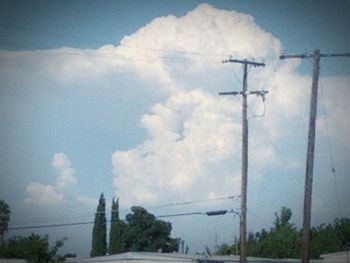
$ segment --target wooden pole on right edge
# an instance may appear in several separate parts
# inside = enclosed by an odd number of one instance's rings
[[[307,154],[306,169],[305,180],[304,199],[303,222],[302,245],[302,263],[309,263],[310,243],[310,237],[311,215],[312,191],[314,158],[315,142],[316,119],[317,115],[317,107],[318,85],[319,72],[320,54],[320,50],[315,50],[313,57],[313,71],[312,86],[310,107],[309,126],[308,139]]]
[[[310,105],[309,128],[308,136],[307,157],[306,166],[305,183],[304,198],[303,221],[302,246],[302,256],[301,254],[302,263],[309,263],[310,253],[310,237],[311,215],[312,191],[313,175],[314,157],[316,124],[317,108],[318,85],[320,62],[320,57],[350,57],[350,53],[330,54],[321,54],[320,50],[316,49],[313,54],[308,55],[304,54],[300,55],[281,55],[279,59],[298,58],[313,58],[313,73],[312,82],[311,101]]]

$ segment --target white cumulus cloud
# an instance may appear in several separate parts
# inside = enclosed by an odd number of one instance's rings
[[[28,196],[25,200],[26,203],[33,203],[43,205],[57,204],[64,201],[66,197],[73,198],[80,203],[90,206],[94,206],[97,202],[97,200],[90,198],[86,196],[77,194],[76,190],[72,192],[72,187],[76,185],[77,181],[74,170],[68,157],[66,154],[61,152],[62,153],[55,153],[51,162],[52,166],[57,172],[57,178],[54,184],[42,184],[38,182],[30,182],[26,188],[26,192]]]
[[[44,205],[55,204],[60,203],[63,199],[63,194],[58,192],[57,191],[52,185],[44,185],[39,183],[33,182],[27,186],[26,191],[29,196],[25,199],[25,202],[30,203],[35,203]]]
[[[239,193],[241,153],[241,98],[217,96],[219,91],[241,90],[242,81],[242,66],[237,64],[221,64],[231,54],[233,58],[265,61],[266,67],[249,68],[248,89],[255,90],[268,89],[265,106],[260,98],[249,96],[249,148],[249,159],[260,176],[264,176],[264,170],[281,162],[282,151],[285,168],[300,169],[300,155],[305,155],[295,151],[306,139],[311,78],[296,73],[300,60],[278,60],[283,46],[278,39],[258,26],[250,15],[237,12],[217,9],[207,4],[201,4],[197,8],[181,17],[171,15],[157,18],[134,33],[123,38],[120,43],[103,46],[95,50],[67,48],[32,51],[0,51],[0,85],[7,87],[29,85],[47,87],[47,83],[70,87],[101,80],[113,83],[116,73],[127,73],[129,77],[142,78],[146,92],[163,94],[162,100],[141,117],[140,124],[147,134],[145,140],[129,150],[115,152],[112,157],[114,184],[117,196],[121,198],[121,204],[160,202],[208,197]],[[338,78],[325,78],[325,97],[329,112],[328,116],[329,132],[334,140],[343,149],[337,156],[348,156],[349,148],[345,142],[350,131],[347,84],[350,77]],[[65,153],[56,153],[51,164],[57,172],[57,180],[51,185],[36,185],[27,188],[28,199],[35,200],[33,192],[49,193],[58,200],[64,199],[64,189],[77,184],[74,169]],[[326,139],[325,120],[321,113],[319,124],[322,131],[317,134],[321,139]],[[93,201],[79,197],[78,201],[89,203]],[[266,113],[262,119],[252,117],[261,113]],[[250,178],[254,179],[255,174],[250,174]]]
[[[71,166],[70,160],[69,160],[67,155],[63,153],[55,153],[52,162],[52,166],[57,170],[58,174],[57,182],[56,183],[59,188],[65,188],[69,186],[73,185],[77,183],[77,180],[75,176],[75,172],[73,168]]]
[[[147,140],[128,151],[117,151],[113,154],[112,159],[116,195],[126,204],[140,203],[144,204],[224,195],[228,193],[239,193],[241,148],[241,110],[240,97],[220,98],[217,93],[224,90],[240,90],[242,83],[242,66],[236,64],[222,65],[221,60],[229,57],[253,59],[266,62],[266,67],[250,68],[248,85],[250,90],[269,89],[264,108],[261,98],[249,96],[249,120],[255,129],[249,133],[250,145],[249,157],[255,171],[282,164],[290,169],[300,169],[294,152],[275,147],[279,143],[283,143],[290,147],[295,147],[288,142],[304,134],[301,130],[306,130],[311,78],[295,73],[301,60],[278,60],[283,46],[279,40],[259,27],[251,16],[233,11],[219,10],[204,3],[182,17],[169,16],[157,18],[131,35],[124,38],[119,46],[102,47],[98,52],[114,52],[125,56],[143,58],[152,58],[152,63],[146,59],[131,60],[129,66],[133,67],[143,76],[154,80],[162,85],[161,89],[166,90],[169,98],[164,102],[154,105],[149,113],[142,117],[140,123],[147,133]],[[264,171],[249,175],[257,182],[264,176]],[[262,120],[251,117],[265,112]],[[339,79],[335,78],[331,81],[335,85]],[[336,108],[347,108],[336,104]],[[281,152],[288,155],[281,157]],[[348,125],[343,122],[340,126]]]
[[[154,105],[149,114],[145,114],[141,120],[141,126],[147,130],[148,138],[143,143],[128,151],[118,151],[113,154],[112,161],[114,169],[116,193],[126,203],[146,203],[173,200],[198,198],[203,196],[222,195],[234,192],[239,195],[240,179],[240,160],[241,144],[240,103],[231,98],[220,98],[217,93],[225,89],[232,89],[232,80],[240,90],[241,83],[232,77],[232,65],[224,65],[220,62],[230,54],[237,58],[254,58],[260,60],[267,60],[271,67],[257,70],[256,77],[252,77],[249,85],[259,85],[262,81],[269,86],[279,87],[278,83],[299,80],[290,74],[297,64],[293,62],[279,63],[278,56],[282,48],[279,40],[260,28],[249,15],[233,11],[220,10],[206,4],[202,4],[184,16],[179,18],[171,16],[157,18],[134,34],[124,38],[116,49],[123,50],[123,54],[141,57],[158,54],[153,64],[142,61],[133,61],[133,65],[144,75],[155,79],[169,91],[167,102]],[[256,149],[251,156],[261,163],[272,163],[276,158],[273,147],[263,144],[263,138],[259,137],[252,141]],[[169,57],[175,49],[183,60],[180,67],[178,61],[170,61]],[[253,110],[261,110],[261,100],[252,99]],[[281,107],[294,109],[300,103],[288,105],[280,100]],[[280,74],[276,68],[281,64],[290,65],[282,67]],[[241,75],[241,67],[234,66],[236,71]],[[301,93],[293,93],[293,99],[299,97]],[[153,49],[142,49],[145,45]],[[223,75],[231,77],[228,79],[222,78]],[[275,123],[271,122],[271,126],[277,127]],[[111,53],[113,47],[107,47]],[[285,110],[285,114],[291,111]]]
[[[180,195],[184,195],[188,198],[195,198],[200,194],[207,195],[216,190],[222,181],[227,181],[225,187],[220,190],[227,193],[233,189],[238,189],[231,180],[226,180],[228,173],[223,169],[217,169],[214,177],[212,171],[215,166],[232,157],[239,149],[234,147],[235,142],[239,142],[240,134],[240,127],[233,122],[232,117],[235,113],[235,108],[226,103],[218,104],[215,98],[198,90],[187,92],[179,92],[170,97],[165,104],[158,104],[153,107],[150,114],[145,115],[140,122],[148,130],[149,138],[136,148],[125,152],[118,151],[114,153],[112,159],[115,177],[114,184],[118,191],[118,195],[124,198],[124,202],[141,203],[158,201],[160,197],[171,200],[178,199]],[[212,184],[208,185],[211,180]]]

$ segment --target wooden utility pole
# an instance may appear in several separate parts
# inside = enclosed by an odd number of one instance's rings
[[[219,95],[242,95],[243,100],[242,101],[242,166],[241,170],[242,174],[241,185],[241,202],[240,225],[240,263],[247,263],[246,254],[246,245],[247,211],[246,212],[247,204],[247,190],[248,168],[248,131],[247,108],[247,95],[251,94],[255,94],[264,97],[267,91],[257,91],[247,92],[247,80],[248,70],[247,72],[248,65],[256,67],[261,66],[265,66],[265,64],[246,60],[228,59],[230,60],[224,60],[223,63],[238,63],[243,64],[244,73],[243,76],[243,85],[242,92],[220,92]]]
[[[296,58],[313,58],[313,68],[312,87],[310,107],[309,126],[308,136],[307,155],[306,165],[305,182],[304,197],[303,220],[302,247],[302,263],[309,263],[310,245],[310,237],[311,215],[312,193],[313,171],[314,161],[315,139],[316,129],[317,107],[318,86],[320,57],[333,57],[346,56],[350,57],[350,53],[338,54],[321,54],[320,50],[316,49],[313,54],[309,55],[281,55],[279,59]]]

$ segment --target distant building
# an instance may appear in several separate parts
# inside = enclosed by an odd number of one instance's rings
[[[321,257],[321,260],[316,262],[325,263],[349,263],[350,261],[350,252],[348,251],[342,251],[344,252],[339,252],[328,254],[323,254],[319,257]]]

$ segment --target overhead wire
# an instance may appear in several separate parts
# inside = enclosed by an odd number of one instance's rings
[[[207,202],[222,200],[231,200],[240,198],[239,194],[236,196],[229,196],[213,198],[197,200],[188,201],[165,204],[159,205],[160,206],[145,207],[145,209],[158,208],[172,207],[173,206],[188,205],[196,203]],[[46,223],[43,223],[39,225],[33,225],[33,228],[40,228],[41,225],[43,227],[41,228],[47,227],[54,226],[52,227],[69,226],[74,225],[87,224],[92,221],[87,221],[89,222],[67,223],[54,223],[50,224]],[[76,215],[78,216],[63,217],[57,218],[57,217],[53,219],[53,218],[44,217],[40,218],[39,223],[43,219],[50,219],[44,221],[53,222],[58,219],[61,221],[69,220],[77,218],[82,218],[86,216],[84,215]],[[31,227],[25,226],[15,226],[7,228],[10,230],[25,229],[29,228]],[[108,212],[104,211],[98,211],[100,212],[90,213],[88,214],[92,216],[98,214],[105,214]],[[38,217],[37,219],[34,219],[31,221],[38,222]],[[124,209],[126,210],[121,210],[124,212],[128,211],[130,209]],[[114,210],[110,210],[110,212],[114,212]]]
[[[81,222],[67,223],[53,224],[35,225],[16,226],[12,226],[8,227],[8,230],[18,230],[31,229],[48,228],[52,228],[69,226],[84,225],[92,224],[95,222],[93,221],[89,221],[85,222]]]
[[[253,112],[248,106],[248,109],[252,115],[253,118],[260,118],[264,117],[266,112],[266,108],[265,95],[258,95],[256,96],[261,96],[262,98],[263,108],[263,112],[261,114],[257,114],[253,113]],[[261,90],[265,91],[264,88]]]
[[[331,167],[331,171],[335,189],[336,193],[337,204],[338,212],[342,215],[344,214],[341,205],[339,194],[339,189],[338,185],[337,180],[335,165],[333,150],[330,137],[330,133],[329,126],[327,109],[325,100],[324,95],[324,87],[320,81],[321,93],[321,95],[323,107],[323,112],[325,121],[326,131],[328,149],[330,157]]]
[[[86,222],[81,222],[63,223],[51,224],[33,225],[13,226],[8,227],[7,230],[12,230],[10,231],[17,230],[31,229],[48,228],[53,228],[70,226],[85,225],[93,224],[95,222],[93,221],[84,221]],[[157,218],[180,217],[181,216],[204,215],[210,216],[209,212],[188,212],[186,213],[167,214],[155,216]],[[230,210],[226,210],[222,213],[217,215],[223,215],[229,213],[238,213],[232,209]],[[111,222],[111,220],[106,220],[106,222]]]
[[[343,218],[344,216],[344,212],[342,204],[340,200],[338,183],[337,180],[335,165],[333,150],[331,142],[330,135],[328,117],[326,102],[324,96],[324,87],[322,83],[323,82],[320,82],[322,103],[323,105],[323,112],[325,120],[326,131],[328,148],[331,164],[331,172],[335,189],[335,194],[338,212]],[[342,231],[337,228],[335,228],[336,235],[340,238],[344,246],[344,249],[348,250],[347,245],[347,241]],[[349,257],[347,257],[347,262],[349,262]]]
[[[195,203],[208,202],[221,200],[225,200],[236,199],[240,198],[240,195],[233,195],[235,196],[230,196],[220,197],[205,199],[188,201],[174,202],[175,203],[164,204],[156,206],[152,206],[146,207],[146,209],[161,208],[175,206],[183,205],[187,205]]]

